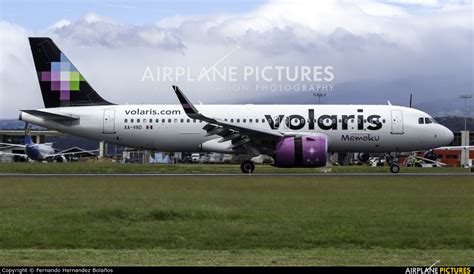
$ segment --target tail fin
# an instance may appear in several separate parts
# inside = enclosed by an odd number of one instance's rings
[[[106,105],[111,105],[111,103],[105,100],[93,89],[70,61],[59,49],[50,38],[34,38],[30,37],[29,40],[41,89],[43,100],[46,108],[58,107],[75,106]]]
[[[25,138],[24,136],[25,145],[29,145],[33,144],[33,143],[30,133],[30,125],[27,121],[25,124]]]

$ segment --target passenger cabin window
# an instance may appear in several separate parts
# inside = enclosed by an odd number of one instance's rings
[[[423,119],[422,117],[418,119],[418,123],[420,124],[424,124],[424,117]]]

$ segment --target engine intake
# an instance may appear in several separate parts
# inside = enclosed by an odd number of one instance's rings
[[[326,165],[327,159],[327,138],[323,135],[317,135],[305,136],[285,137],[279,140],[276,145],[275,154],[275,167],[321,167]]]

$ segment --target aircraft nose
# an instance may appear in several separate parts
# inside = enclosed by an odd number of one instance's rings
[[[454,140],[454,136],[453,132],[449,129],[443,126],[442,140],[443,140],[444,145],[448,145]]]

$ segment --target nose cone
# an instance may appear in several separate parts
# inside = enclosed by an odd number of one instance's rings
[[[454,140],[454,136],[453,132],[449,129],[443,126],[443,130],[441,136],[441,140],[443,141],[443,145],[449,145]]]

